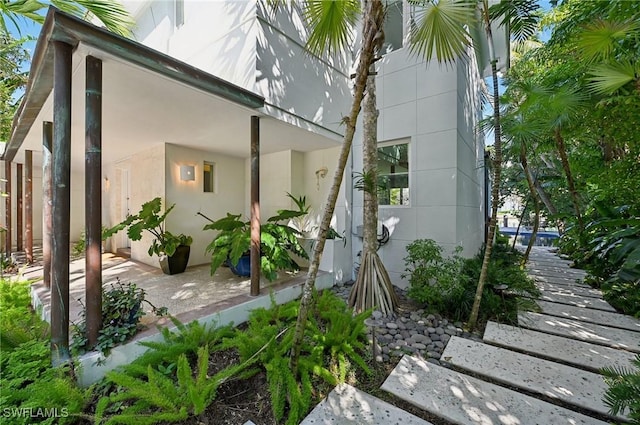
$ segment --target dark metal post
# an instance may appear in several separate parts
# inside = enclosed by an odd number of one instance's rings
[[[102,314],[101,243],[101,229],[102,225],[101,216],[102,197],[101,192],[101,144],[102,122],[102,61],[92,56],[86,56],[85,125],[85,217],[86,239],[86,318],[88,343],[92,347],[97,341],[98,333],[102,325]]]
[[[23,251],[23,205],[23,164],[17,162],[16,167],[16,201],[17,205],[16,214],[16,248],[17,252]]]
[[[71,142],[71,90],[72,68],[72,46],[61,41],[54,41],[54,88],[53,111],[54,132],[52,174],[53,185],[52,226],[55,230],[52,235],[51,312],[51,338],[52,362],[54,366],[66,363],[70,360],[69,349],[69,262],[70,240],[70,176]]]
[[[6,197],[5,209],[6,219],[6,248],[5,246],[7,256],[10,256],[12,249],[12,204],[11,200],[12,192],[12,169],[10,161],[5,161],[5,177],[6,181],[5,185]]]
[[[42,171],[43,198],[42,205],[42,214],[43,218],[42,237],[43,273],[43,282],[48,289],[51,285],[51,255],[52,233],[52,152],[53,127],[53,123],[46,120],[43,124],[43,148]]]
[[[250,228],[251,232],[251,248],[250,252],[251,272],[251,280],[250,295],[255,296],[260,295],[260,276],[261,272],[260,247],[261,234],[260,223],[260,166],[260,136],[259,132],[260,128],[259,116],[251,116],[251,194],[250,198],[251,208]]]
[[[26,150],[25,153],[25,229],[25,247],[26,257],[28,264],[33,263],[33,181],[32,183],[33,175],[33,152],[30,150]]]

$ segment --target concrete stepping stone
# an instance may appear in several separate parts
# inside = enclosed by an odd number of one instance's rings
[[[598,373],[603,367],[628,367],[635,356],[630,352],[590,343],[531,330],[493,322],[488,322],[482,339],[486,342],[522,352],[529,353],[549,359],[559,361]]]
[[[558,283],[565,282],[565,284],[579,284],[589,286],[583,283],[584,276],[578,274],[549,271],[548,270],[542,271],[527,269],[527,274],[531,277],[535,279],[541,278],[548,280],[557,281]]]
[[[585,297],[575,294],[543,291],[539,299],[551,302],[573,305],[577,307],[601,310],[611,312],[616,312],[615,308],[608,304],[605,300],[592,297]]]
[[[532,397],[428,362],[422,359],[405,355],[382,385],[383,389],[421,408],[456,424],[493,425],[519,424],[524,425],[604,425],[604,422]]]
[[[518,323],[522,327],[556,335],[568,337],[611,347],[640,353],[640,334],[637,332],[589,323],[537,313],[529,312],[518,313]]]
[[[547,283],[551,283],[557,285],[561,285],[573,287],[584,288],[592,288],[588,285],[583,283],[580,279],[568,278],[566,277],[548,276],[529,274],[529,277],[533,278],[537,282]]]
[[[560,265],[552,266],[551,263],[542,265],[533,263],[535,264],[528,264],[526,268],[528,272],[543,274],[551,273],[552,274],[561,274],[573,276],[585,277],[587,276],[587,272],[581,269],[577,269],[568,267],[564,267]]]
[[[634,318],[634,317],[614,312],[583,308],[564,304],[560,304],[546,301],[538,300],[537,303],[540,306],[542,313],[565,318],[598,324],[605,324],[610,327],[625,329],[640,332],[640,320]]]
[[[536,285],[541,291],[548,292],[580,296],[585,297],[602,298],[603,296],[601,290],[582,285],[560,285],[553,283],[536,281]]]
[[[601,400],[608,387],[601,375],[558,363],[475,341],[454,336],[449,341],[442,355],[441,359],[456,367],[501,383],[560,400],[581,409],[591,410],[607,416],[609,409]]]
[[[302,421],[300,425],[342,425],[353,424],[357,425],[372,424],[432,425],[432,424],[392,405],[346,384],[341,384],[329,393],[326,399],[316,406],[308,416]]]

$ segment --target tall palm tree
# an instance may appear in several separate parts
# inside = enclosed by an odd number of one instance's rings
[[[43,2],[36,0],[2,0],[0,4],[0,32],[8,34],[7,19],[20,31],[19,21],[24,18],[40,23],[44,21],[42,13],[50,4],[66,12],[78,17],[90,19],[94,17],[104,24],[106,28],[115,33],[125,36],[130,36],[134,22],[120,2],[116,0],[52,0],[48,2]]]
[[[346,129],[334,177],[321,218],[318,238],[315,243],[307,276],[303,289],[293,342],[290,363],[292,370],[296,371],[307,319],[312,301],[312,296],[321,255],[323,251],[345,169],[355,133],[356,123],[364,96],[370,69],[375,59],[375,54],[383,39],[382,27],[384,15],[384,6],[380,0],[365,0],[362,5],[356,0],[347,0],[343,1],[309,1],[304,3],[304,14],[311,31],[306,47],[313,52],[335,52],[350,46],[352,30],[362,12],[362,26],[361,43],[353,90],[353,100],[349,115],[343,119]]]
[[[502,161],[502,145],[498,83],[498,61],[495,50],[492,23],[499,20],[501,24],[507,26],[513,38],[524,41],[534,33],[537,25],[537,3],[533,0],[503,0],[490,8],[489,0],[423,0],[417,2],[421,7],[416,24],[413,28],[411,39],[413,45],[412,50],[430,60],[435,57],[439,62],[450,63],[465,55],[472,44],[477,48],[481,45],[479,35],[476,31],[479,27],[484,31],[483,41],[486,41],[493,86],[493,100],[494,142],[492,204],[488,233],[483,262],[472,309],[467,325],[471,329],[475,329],[491,256],[496,227],[501,179]],[[484,68],[486,64],[480,64],[480,69]]]

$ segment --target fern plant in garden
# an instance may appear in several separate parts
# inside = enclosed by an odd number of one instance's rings
[[[620,368],[612,367],[605,368],[601,371],[605,378],[605,382],[610,386],[604,396],[604,402],[610,409],[611,415],[617,415],[628,409],[628,416],[632,424],[636,425],[640,425],[640,354],[638,354],[632,362],[633,369],[621,367]]]
[[[111,372],[107,374],[107,379],[121,387],[120,391],[108,397],[103,397],[97,404],[95,419],[96,423],[101,423],[105,419],[105,424],[153,424],[163,421],[174,422],[186,419],[190,416],[196,416],[202,414],[216,396],[216,391],[221,384],[231,377],[239,374],[246,366],[247,362],[226,368],[212,376],[208,377],[209,355],[209,346],[205,345],[198,350],[195,372],[191,367],[186,355],[182,354],[178,358],[175,378],[166,376],[149,365],[147,369],[147,376],[143,378],[137,378],[123,372]],[[105,413],[110,405],[128,401],[118,414],[105,418]]]

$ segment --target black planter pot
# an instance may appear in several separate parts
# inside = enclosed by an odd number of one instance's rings
[[[162,271],[166,274],[170,275],[182,273],[184,272],[187,266],[189,258],[190,252],[190,246],[185,245],[181,245],[177,247],[175,253],[171,257],[165,256],[160,257],[160,260],[159,260]]]

